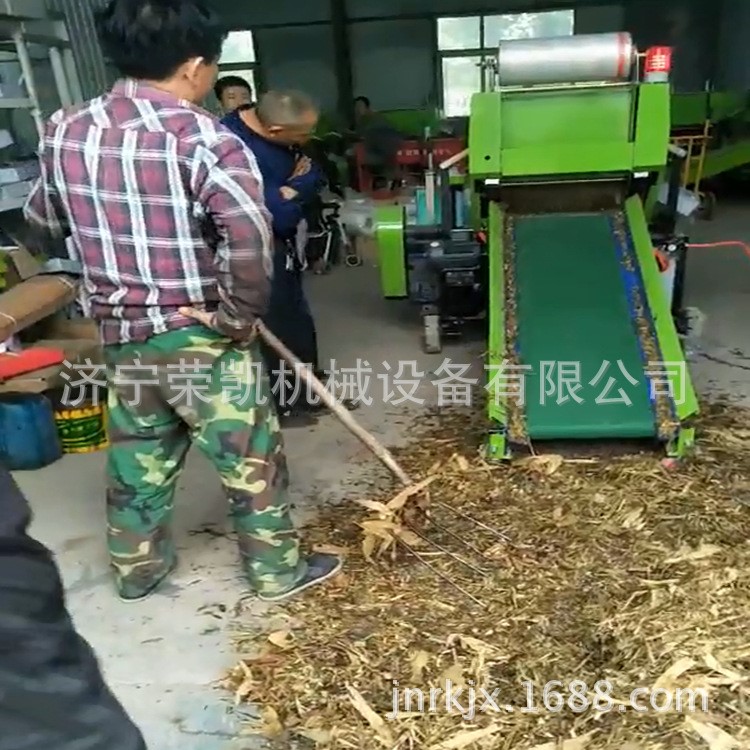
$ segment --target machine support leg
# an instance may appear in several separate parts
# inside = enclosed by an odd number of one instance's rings
[[[678,320],[684,309],[684,299],[687,253],[687,248],[685,244],[680,244],[675,259],[676,264],[675,269],[674,285],[672,303],[672,313],[674,318]]]
[[[439,311],[436,306],[426,305],[422,309],[423,331],[423,341],[424,351],[429,354],[439,354],[442,350],[442,340],[441,321]]]
[[[486,446],[486,459],[490,462],[500,462],[510,459],[510,453],[508,448],[506,431],[502,430],[496,430],[489,433]]]
[[[673,441],[668,444],[667,451],[668,458],[679,459],[683,459],[689,454],[693,447],[695,442],[695,428],[690,427],[682,427]]]

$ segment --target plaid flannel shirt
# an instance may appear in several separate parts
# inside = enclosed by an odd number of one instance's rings
[[[51,118],[40,146],[41,176],[30,195],[24,210],[26,220],[57,236],[69,235],[84,272],[84,289],[91,315],[100,322],[103,344],[142,342],[154,335],[196,323],[177,312],[183,306],[216,311],[216,329],[234,339],[244,338],[255,320],[265,313],[270,295],[272,239],[271,218],[264,204],[262,179],[254,157],[244,144],[208,112],[142,83],[128,80],[117,83],[110,93],[72,110],[60,111]]]

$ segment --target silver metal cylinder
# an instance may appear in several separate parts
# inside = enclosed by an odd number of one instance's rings
[[[563,37],[500,41],[498,53],[498,78],[500,86],[527,86],[537,84],[564,84],[568,83],[617,82],[629,79],[633,70],[636,52],[631,35],[625,32],[615,33],[579,35]]]

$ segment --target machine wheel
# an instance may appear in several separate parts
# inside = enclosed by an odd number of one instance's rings
[[[425,352],[429,354],[439,354],[442,350],[440,319],[439,315],[432,314],[423,316],[423,347]]]
[[[717,204],[717,200],[716,195],[712,192],[708,191],[701,194],[701,201],[699,209],[699,216],[702,220],[711,221],[715,215]]]
[[[342,236],[341,241],[341,247],[345,250],[344,261],[345,265],[350,268],[355,268],[361,266],[363,262],[359,252],[359,248],[358,244],[360,240],[355,237],[346,238]]]

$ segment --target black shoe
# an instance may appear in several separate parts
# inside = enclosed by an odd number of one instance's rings
[[[314,586],[322,583],[332,578],[341,570],[343,563],[342,559],[337,555],[322,553],[313,553],[307,559],[308,570],[304,577],[294,584],[291,589],[279,594],[259,594],[259,598],[263,601],[272,602],[284,601]]]
[[[323,412],[328,408],[322,401],[313,402],[303,401],[298,404],[296,408],[301,412],[312,415],[316,415]]]
[[[175,556],[167,566],[164,571],[160,574],[151,582],[145,586],[136,590],[132,587],[124,587],[117,592],[120,600],[125,603],[134,603],[144,601],[157,591],[158,589],[176,569],[178,560]]]
[[[330,408],[320,400],[315,402],[304,402],[299,404],[298,408],[312,414],[318,414]],[[360,401],[346,400],[339,402],[339,404],[349,411],[351,411],[358,409],[360,405]]]
[[[310,427],[316,425],[318,421],[317,415],[307,410],[297,407],[279,412],[280,427],[289,429],[293,428]]]

